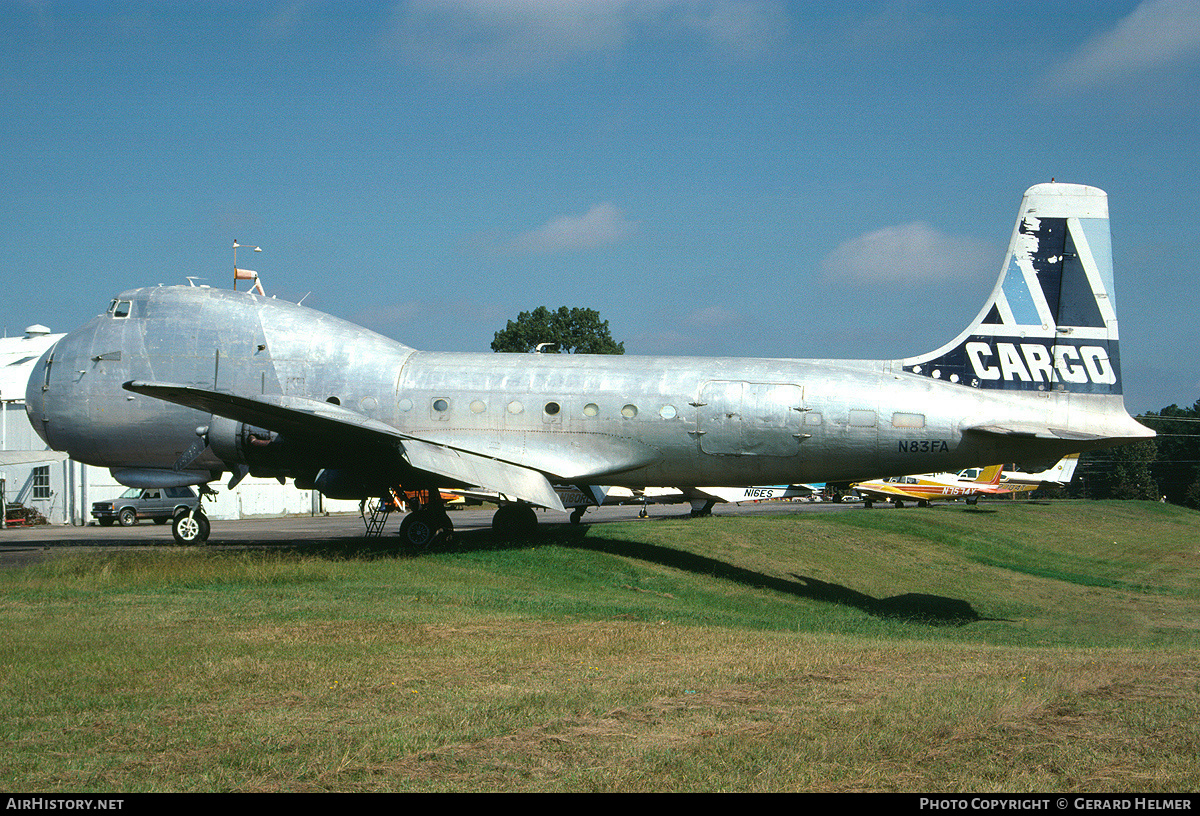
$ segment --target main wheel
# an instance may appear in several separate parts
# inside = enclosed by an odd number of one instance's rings
[[[515,537],[531,535],[535,533],[538,525],[538,519],[536,513],[531,505],[518,503],[501,506],[493,516],[492,527],[494,531],[502,535]]]
[[[138,521],[136,511],[130,507],[126,507],[121,510],[118,517],[121,526],[131,526],[136,525]]]
[[[210,531],[210,524],[205,514],[198,511],[178,514],[172,519],[172,533],[177,543],[183,546],[203,544],[207,541]]]
[[[403,545],[412,551],[422,551],[445,544],[452,538],[453,526],[446,512],[431,508],[423,508],[406,515],[399,528],[399,536]]]

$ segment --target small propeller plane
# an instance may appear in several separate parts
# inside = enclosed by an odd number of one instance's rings
[[[1047,470],[1035,473],[1003,470],[1003,464],[984,468],[970,468],[954,473],[920,474],[867,481],[851,485],[851,489],[863,497],[865,506],[869,508],[876,501],[889,501],[901,508],[905,499],[916,501],[920,507],[925,507],[933,499],[965,499],[968,504],[976,504],[980,495],[997,495],[1033,491],[1045,483],[1069,484],[1078,462],[1079,454],[1068,454]]]
[[[492,519],[495,529],[527,528],[537,506],[565,510],[553,484],[574,485],[600,502],[596,486],[785,484],[858,481],[882,472],[954,471],[981,462],[1041,461],[1154,436],[1128,414],[1123,403],[1107,195],[1097,188],[1052,182],[1031,187],[1023,198],[998,282],[977,317],[953,340],[930,353],[894,360],[826,360],[424,352],[320,312],[251,292],[164,285],[121,292],[104,313],[62,338],[38,360],[27,386],[26,407],[31,424],[50,447],[89,465],[109,467],[117,482],[136,487],[206,485],[230,473],[230,487],[247,474],[279,478],[335,498],[364,500],[397,491],[427,491],[434,499],[402,519],[400,539],[416,548],[449,536],[453,526],[440,501],[440,489],[479,488],[510,497]],[[210,525],[201,511],[176,517],[173,529],[180,542],[205,541]]]
[[[1061,459],[1053,466],[1045,470],[1033,473],[1017,470],[1002,470],[1000,484],[1008,488],[1011,493],[1029,492],[1037,489],[1044,484],[1068,485],[1071,481],[1079,461],[1079,454],[1069,454]],[[978,477],[981,468],[971,468],[958,472],[959,480],[972,481]]]
[[[933,499],[964,499],[970,504],[977,503],[979,496],[987,494],[995,495],[1012,492],[1010,488],[1000,486],[1003,465],[995,465],[979,470],[976,478],[971,481],[962,480],[958,473],[943,473],[900,476],[852,484],[851,489],[863,498],[865,506],[869,508],[877,501],[891,502],[897,508],[903,507],[906,500],[916,501],[919,507],[927,507]]]

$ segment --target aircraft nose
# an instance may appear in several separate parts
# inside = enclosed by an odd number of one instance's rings
[[[54,347],[44,353],[34,366],[26,386],[25,403],[28,418],[35,431],[47,445],[51,444],[48,438],[45,420],[45,390],[47,365]]]

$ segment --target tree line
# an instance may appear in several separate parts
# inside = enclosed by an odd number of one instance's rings
[[[1083,454],[1068,493],[1072,496],[1101,499],[1127,499],[1162,500],[1200,510],[1200,399],[1188,408],[1173,404],[1156,412],[1152,411],[1138,417],[1139,421],[1157,432],[1156,438],[1123,446]]]

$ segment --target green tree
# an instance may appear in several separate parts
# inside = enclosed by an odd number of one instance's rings
[[[541,344],[554,344],[543,349],[546,351],[561,353],[606,354],[624,354],[624,345],[613,340],[606,320],[601,320],[599,313],[592,309],[560,307],[552,312],[543,305],[530,312],[521,312],[515,321],[509,321],[505,329],[495,333],[491,346],[494,352],[528,353],[534,351]]]
[[[1141,420],[1157,432],[1158,455],[1152,469],[1154,477],[1168,501],[1200,509],[1200,400],[1190,408],[1182,408],[1173,404],[1157,412],[1148,412]]]
[[[1160,498],[1158,486],[1153,477],[1151,468],[1157,457],[1157,446],[1155,440],[1151,439],[1083,454],[1081,458],[1079,477],[1080,487],[1086,486],[1087,499],[1125,499],[1156,500]]]

